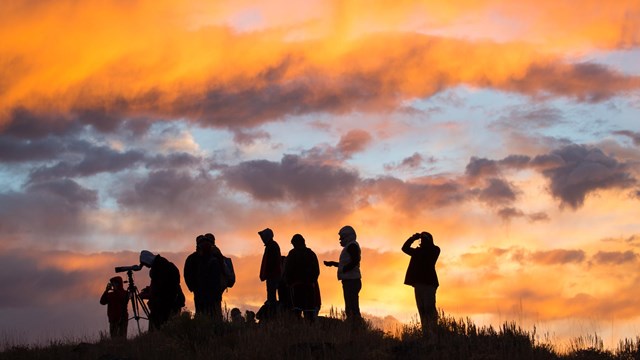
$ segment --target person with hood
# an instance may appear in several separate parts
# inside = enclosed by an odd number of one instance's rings
[[[266,281],[267,299],[264,305],[273,306],[277,304],[277,295],[278,286],[282,276],[281,261],[281,254],[279,246],[274,239],[274,234],[270,227],[258,232],[258,233],[264,244],[265,248],[262,259],[259,277],[261,281]]]
[[[402,247],[402,251],[411,257],[406,274],[404,284],[409,285],[414,287],[415,297],[422,327],[423,334],[434,334],[438,315],[436,307],[436,292],[439,285],[437,274],[435,269],[435,265],[440,254],[440,248],[434,244],[433,236],[427,232],[420,233],[415,233],[406,240]],[[421,244],[414,248],[410,246],[419,239]]]
[[[107,312],[110,328],[110,335],[112,339],[119,338],[127,338],[128,318],[128,308],[129,293],[123,288],[123,279],[119,275],[111,278],[107,286],[100,299],[100,304],[107,305]]]
[[[342,281],[343,294],[345,302],[345,312],[348,320],[362,320],[359,305],[359,293],[362,287],[360,266],[361,256],[361,248],[356,240],[357,236],[355,230],[348,225],[341,228],[338,233],[340,244],[343,248],[340,255],[338,262],[332,261],[324,261],[325,266],[330,266],[338,267],[337,274],[338,280]]]
[[[158,256],[147,250],[143,250],[140,254],[140,264],[150,268],[149,275],[151,279],[150,286],[142,292],[148,294],[149,320],[149,330],[159,329],[173,315],[178,314],[185,303],[184,295],[180,286],[180,274],[178,268],[171,262],[158,254]]]
[[[215,245],[212,234],[196,236],[196,251],[189,255],[185,261],[184,270],[184,279],[189,291],[193,292],[196,315],[204,315],[212,317],[216,321],[222,322],[222,312],[221,305],[222,299],[221,276],[221,254],[219,249],[214,253]]]
[[[320,309],[321,303],[321,298],[318,283],[318,278],[320,273],[318,260],[316,255],[310,248],[306,247],[304,236],[296,233],[292,238],[291,243],[294,247],[287,255],[284,273],[284,281],[288,285],[292,300],[294,310],[297,316],[304,314],[305,320],[314,321]]]

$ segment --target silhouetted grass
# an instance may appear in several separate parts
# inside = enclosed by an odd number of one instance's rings
[[[441,314],[435,337],[424,338],[418,324],[404,326],[395,337],[373,328],[368,324],[350,324],[333,312],[330,317],[322,318],[311,324],[296,319],[280,318],[255,326],[233,324],[228,322],[217,324],[206,318],[192,318],[186,313],[172,320],[160,331],[143,334],[132,339],[116,341],[104,338],[95,343],[57,342],[45,347],[14,346],[0,354],[1,359],[99,359],[103,360],[146,359],[209,359],[216,358],[239,359],[586,359],[640,359],[640,338],[622,341],[615,350],[606,350],[597,336],[580,337],[573,340],[565,353],[561,354],[550,344],[537,342],[535,329],[531,332],[524,331],[514,323],[506,323],[497,329],[490,326],[477,327],[470,319],[455,319]]]

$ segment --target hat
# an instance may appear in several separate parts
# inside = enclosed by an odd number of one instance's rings
[[[258,232],[258,234],[262,237],[260,238],[272,239],[274,235],[273,231],[269,228],[265,228],[264,230]]]
[[[151,266],[152,266],[156,256],[151,252],[147,250],[142,250],[140,254],[140,263],[144,265]]]
[[[122,285],[123,284],[123,280],[121,276],[115,276],[110,279],[110,283],[114,284],[118,284]]]

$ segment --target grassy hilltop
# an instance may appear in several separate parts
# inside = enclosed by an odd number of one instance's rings
[[[337,316],[322,318],[312,325],[302,321],[277,319],[268,323],[251,325],[226,323],[216,326],[208,319],[198,318],[193,319],[186,313],[169,322],[161,331],[143,334],[132,339],[116,341],[105,338],[95,343],[57,342],[45,347],[14,347],[0,353],[0,359],[98,359],[102,360],[149,359],[365,359],[633,359],[640,359],[640,338],[623,342],[614,350],[605,350],[597,337],[590,339],[576,339],[569,348],[561,354],[551,345],[537,342],[535,333],[527,332],[509,322],[498,329],[491,327],[478,327],[469,320],[455,319],[442,315],[437,330],[437,339],[424,339],[418,326],[406,326],[393,336],[373,328],[369,325],[357,326],[341,321]]]

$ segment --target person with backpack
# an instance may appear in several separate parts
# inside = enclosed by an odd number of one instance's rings
[[[127,338],[128,316],[128,308],[129,293],[123,288],[123,279],[119,275],[111,278],[107,286],[100,299],[100,304],[107,305],[107,312],[110,328],[110,335],[112,339],[119,338]]]
[[[194,302],[196,315],[204,315],[212,317],[216,321],[222,321],[222,312],[221,305],[223,289],[221,279],[222,275],[222,255],[212,239],[213,236],[198,235],[196,238],[196,251],[189,255],[185,261],[184,270],[184,277],[187,287],[194,295]]]
[[[179,314],[180,310],[185,304],[185,299],[180,284],[180,274],[178,268],[171,262],[158,254],[158,256],[147,250],[142,250],[140,254],[140,264],[150,268],[149,275],[151,279],[149,287],[142,290],[140,296],[144,298],[148,298],[149,316],[149,330],[157,330],[173,316]]]

